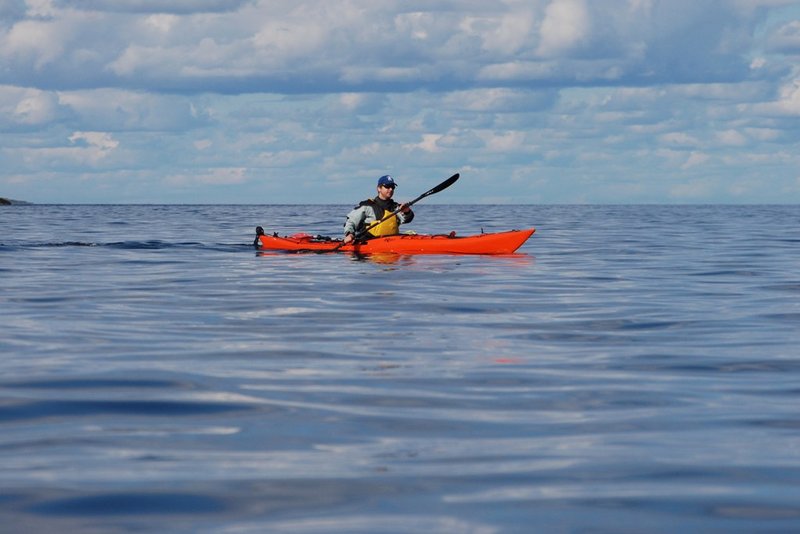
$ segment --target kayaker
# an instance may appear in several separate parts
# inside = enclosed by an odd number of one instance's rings
[[[378,178],[377,189],[378,196],[363,201],[348,214],[344,226],[344,244],[352,242],[356,236],[369,238],[399,234],[399,224],[410,223],[414,217],[413,211],[406,205],[395,202],[392,197],[396,186],[394,179],[387,174]],[[373,224],[399,209],[398,213],[379,224]]]

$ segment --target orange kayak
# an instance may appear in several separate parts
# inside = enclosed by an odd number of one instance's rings
[[[337,240],[304,234],[281,237],[276,235],[258,235],[258,248],[264,250],[274,250],[300,252],[349,252],[359,254],[387,253],[412,254],[512,254],[536,231],[532,228],[495,233],[485,233],[467,236],[456,236],[455,233],[440,235],[403,234],[372,239],[354,244],[341,245],[341,240]]]

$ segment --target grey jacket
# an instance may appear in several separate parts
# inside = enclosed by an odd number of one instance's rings
[[[376,218],[375,209],[365,201],[348,213],[344,226],[344,235],[351,234],[356,235],[367,227],[371,223],[381,219]],[[414,217],[414,212],[410,210],[405,213],[401,211],[396,214],[399,223],[403,224],[411,222]],[[393,201],[390,211],[384,213],[382,217],[384,217],[398,208],[401,205]]]

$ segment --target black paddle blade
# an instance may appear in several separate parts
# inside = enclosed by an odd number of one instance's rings
[[[443,182],[433,188],[419,197],[419,199],[439,192],[449,187],[459,179],[460,175],[461,174],[457,173],[452,176]]]

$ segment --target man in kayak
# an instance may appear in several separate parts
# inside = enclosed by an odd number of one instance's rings
[[[370,238],[399,234],[399,224],[410,223],[414,217],[413,211],[406,204],[399,204],[392,199],[396,184],[391,175],[380,176],[377,185],[377,196],[363,201],[348,214],[344,226],[344,245],[352,242],[356,236]],[[397,215],[382,219],[399,209]]]

